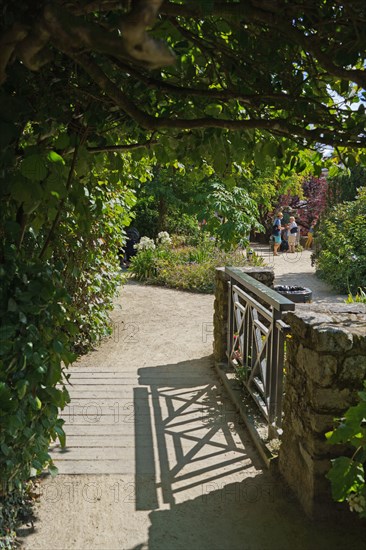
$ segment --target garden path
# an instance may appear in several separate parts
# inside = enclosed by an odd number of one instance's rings
[[[313,301],[318,303],[339,302],[343,303],[347,296],[341,295],[335,291],[325,282],[319,279],[315,274],[315,268],[311,264],[311,250],[303,250],[294,254],[286,253],[280,253],[279,257],[274,256],[270,246],[255,243],[251,243],[251,246],[256,253],[263,258],[266,264],[274,268],[275,276],[275,284],[306,287],[311,289],[313,293]]]
[[[297,550],[341,549],[350,544],[349,534],[337,525],[314,524],[307,520],[283,484],[263,467],[245,430],[219,382],[213,368],[212,351],[212,332],[213,296],[181,292],[129,282],[123,289],[113,312],[114,333],[98,350],[83,357],[71,369],[71,406],[65,411],[67,447],[63,453],[57,446],[52,453],[61,474],[54,479],[47,478],[42,481],[34,531],[24,528],[22,542],[26,550],[118,550],[284,550],[292,548],[295,540]]]

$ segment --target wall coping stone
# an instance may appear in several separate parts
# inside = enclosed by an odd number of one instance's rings
[[[326,304],[297,304],[296,310],[286,313],[284,317],[286,322],[291,325],[293,332],[302,339],[311,339],[319,351],[325,351],[329,350],[336,351],[341,349],[348,350],[352,348],[354,337],[361,343],[366,344],[366,304],[349,304],[330,303]],[[329,346],[329,339],[333,339],[333,346]]]

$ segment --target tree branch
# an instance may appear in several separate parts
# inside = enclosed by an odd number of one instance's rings
[[[116,65],[128,73],[132,75],[139,81],[143,83],[146,87],[184,97],[201,97],[210,100],[216,100],[224,102],[231,100],[237,100],[248,106],[258,108],[260,104],[272,102],[281,109],[285,105],[294,106],[296,102],[305,106],[312,103],[317,109],[317,113],[320,113],[329,119],[331,116],[329,108],[318,100],[311,98],[282,93],[262,94],[244,94],[237,90],[230,90],[202,89],[179,86],[152,77],[139,71],[137,68],[118,60],[112,60]],[[335,119],[332,123],[336,123]]]
[[[148,68],[156,68],[174,63],[175,57],[171,49],[165,44],[152,38],[147,34],[146,29],[154,24],[162,0],[133,0],[131,11],[119,19],[119,27],[122,35],[110,32],[94,23],[75,16],[56,5],[49,5],[45,8],[43,17],[47,28],[50,32],[52,42],[64,52],[73,51],[94,51],[132,61]]]
[[[5,81],[6,77],[6,68],[14,52],[17,45],[23,40],[24,40],[28,33],[28,28],[21,24],[15,23],[13,27],[9,31],[5,32],[0,41],[0,85]]]
[[[266,119],[262,118],[252,119],[240,119],[232,120],[207,117],[194,119],[172,118],[165,118],[152,116],[138,108],[106,75],[95,62],[85,55],[73,56],[75,60],[89,75],[92,79],[109,98],[145,129],[154,130],[173,128],[180,129],[215,128],[220,128],[230,130],[261,129],[292,139],[299,137],[311,142],[317,141],[331,145],[344,144],[360,147],[366,143],[366,137],[359,137],[356,141],[350,140],[349,135],[342,136],[341,131],[336,135],[329,129],[316,128],[308,129],[302,126],[289,123],[287,119],[280,118]]]
[[[238,17],[240,21],[264,24],[277,31],[281,30],[287,36],[307,51],[312,52],[324,68],[332,75],[353,82],[366,89],[366,75],[364,70],[358,69],[346,69],[335,64],[332,60],[331,52],[323,51],[324,41],[319,42],[316,35],[306,36],[293,25],[293,19],[298,13],[298,6],[287,2],[280,2],[272,0],[267,1],[263,0],[246,0],[239,2],[232,3],[220,2],[213,2],[209,14],[205,13],[202,3],[186,2],[184,6],[165,1],[161,9],[161,13],[171,16],[189,17],[194,18],[205,15],[210,15],[224,17]],[[301,5],[301,7],[308,15],[309,11],[315,20],[315,15],[312,6]]]
[[[138,149],[143,148],[149,148],[154,145],[155,145],[159,142],[151,140],[144,143],[137,143],[122,145],[117,145],[97,147],[87,147],[87,150],[91,153],[108,152],[106,153],[114,152],[129,151]]]
[[[28,69],[36,71],[51,60],[52,54],[48,46],[52,44],[65,53],[80,51],[92,51],[110,55],[120,59],[128,60],[150,69],[169,65],[175,63],[175,55],[169,46],[163,42],[155,39],[148,34],[146,30],[154,24],[163,0],[132,0],[132,9],[126,14],[121,16],[119,20],[119,33],[103,28],[98,24],[76,16],[62,6],[55,3],[47,3],[40,17],[31,25],[27,26],[16,24],[8,31],[4,35],[0,43],[0,84],[5,80],[5,70],[13,54],[19,58]]]

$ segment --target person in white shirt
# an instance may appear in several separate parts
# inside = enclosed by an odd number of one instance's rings
[[[295,252],[295,248],[297,237],[298,227],[294,217],[292,215],[289,219],[289,234],[288,238],[289,250],[290,254]]]

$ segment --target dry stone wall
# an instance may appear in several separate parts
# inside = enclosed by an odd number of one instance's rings
[[[331,304],[323,305],[308,304],[297,306],[295,311],[285,314],[285,320],[291,327],[291,337],[288,341],[285,384],[283,432],[279,458],[280,471],[293,491],[294,491],[307,514],[313,518],[333,514],[342,509],[332,501],[330,484],[325,475],[331,466],[330,459],[348,452],[345,447],[328,445],[324,434],[334,427],[334,417],[341,417],[348,408],[357,402],[357,392],[363,388],[363,382],[366,378],[366,306],[359,304]]]

